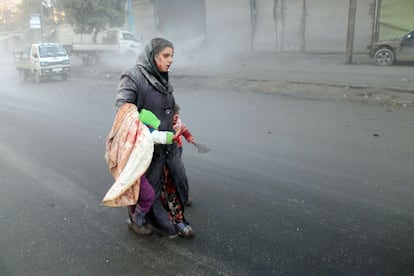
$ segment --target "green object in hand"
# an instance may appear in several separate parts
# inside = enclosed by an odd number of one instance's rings
[[[149,127],[154,129],[158,129],[159,125],[160,125],[160,121],[153,112],[150,111],[143,108],[139,114],[139,120],[143,123]]]

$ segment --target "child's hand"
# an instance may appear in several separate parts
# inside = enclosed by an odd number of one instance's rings
[[[174,139],[175,139],[180,136],[180,132],[179,131],[175,131],[173,138]]]
[[[178,137],[179,132],[180,134],[181,132],[181,126],[175,126],[174,129],[175,132]]]

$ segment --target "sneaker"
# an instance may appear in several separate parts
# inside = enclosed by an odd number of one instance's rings
[[[183,222],[176,224],[177,233],[179,236],[187,238],[192,238],[194,235],[194,233],[190,225],[187,224]]]
[[[149,235],[153,234],[154,231],[150,225],[146,223],[145,219],[143,214],[139,212],[135,212],[135,205],[131,206],[128,206],[128,212],[129,218],[127,221],[130,228],[133,231],[137,234],[146,236]]]
[[[193,198],[189,197],[188,197],[187,201],[185,203],[186,206],[191,206],[193,202]]]
[[[128,224],[131,230],[135,233],[139,235],[147,236],[153,234],[154,231],[153,230],[148,224],[140,225],[137,224],[131,221],[128,221]]]

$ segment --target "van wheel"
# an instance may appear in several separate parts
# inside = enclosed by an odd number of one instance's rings
[[[61,75],[62,79],[62,80],[66,81],[68,77],[67,74],[63,74]]]
[[[22,69],[20,70],[19,71],[19,76],[22,81],[26,81],[28,77],[28,72],[26,70]]]
[[[34,74],[34,79],[36,83],[40,83],[41,81],[41,79],[38,71],[35,71]]]
[[[135,55],[134,51],[130,50],[127,50],[124,55],[126,59],[132,59],[136,56]]]
[[[393,51],[388,48],[381,48],[377,50],[374,55],[374,60],[377,65],[384,66],[388,66],[393,64],[395,60],[395,56]]]
[[[87,66],[90,65],[89,56],[83,56],[82,59],[82,64],[83,66]]]

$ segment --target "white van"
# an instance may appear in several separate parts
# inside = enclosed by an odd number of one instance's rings
[[[59,76],[64,80],[66,80],[70,71],[70,60],[66,51],[62,45],[57,43],[39,43],[25,46],[23,50],[13,52],[16,69],[18,70],[19,74],[24,81],[30,76],[34,76],[34,80],[38,83],[43,79],[55,76]]]

